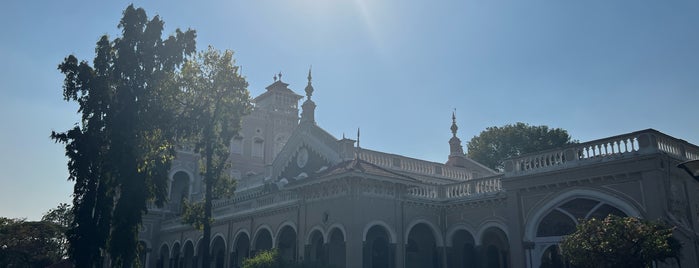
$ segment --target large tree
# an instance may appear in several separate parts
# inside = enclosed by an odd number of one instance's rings
[[[202,251],[208,253],[211,236],[212,208],[212,200],[217,197],[230,196],[234,190],[234,186],[228,172],[230,165],[228,159],[230,154],[229,147],[231,140],[238,135],[241,125],[242,116],[249,113],[251,107],[249,93],[247,89],[248,84],[238,72],[238,66],[234,66],[233,51],[227,50],[222,53],[209,46],[208,50],[198,53],[196,59],[187,61],[182,68],[177,80],[181,90],[184,110],[184,121],[189,128],[187,143],[194,145],[194,151],[200,155],[200,169],[203,176],[205,187],[205,193],[203,205],[187,205],[184,219],[203,229]],[[204,256],[202,260],[203,267],[209,267],[210,258]]]
[[[59,261],[63,256],[60,241],[63,237],[62,228],[57,224],[46,221],[26,221],[22,219],[10,219],[0,217],[0,267],[45,267]]]
[[[569,262],[577,267],[618,267],[625,268],[650,267],[654,261],[664,261],[669,258],[677,259],[680,253],[681,245],[676,239],[672,237],[673,228],[659,222],[646,221],[633,217],[621,217],[609,214],[605,219],[593,218],[582,222],[577,226],[575,232],[565,237],[561,244],[562,253]]]
[[[174,34],[165,39],[161,37],[165,23],[157,16],[149,19],[144,10],[130,5],[125,10],[118,26],[121,30],[121,36],[112,40],[104,34],[97,43],[96,52],[92,67],[87,61],[80,61],[71,54],[58,67],[65,76],[63,94],[66,101],[76,101],[79,105],[78,112],[82,114],[80,122],[74,128],[62,133],[52,133],[52,139],[65,144],[69,171],[69,180],[75,181],[73,197],[74,220],[68,234],[70,245],[70,255],[77,267],[92,267],[100,262],[100,252],[109,252],[113,266],[130,267],[136,256],[138,228],[149,201],[154,201],[156,205],[162,205],[166,198],[167,174],[171,160],[174,156],[176,140],[175,97],[177,89],[173,86],[175,72],[187,56],[195,52],[195,33],[192,29],[184,32],[177,29]]]
[[[525,154],[559,147],[570,144],[574,142],[571,138],[567,131],[559,128],[550,128],[544,125],[540,126],[533,126],[519,122],[515,124],[510,124],[500,127],[495,126],[487,128],[478,135],[473,137],[467,144],[468,152],[468,157],[490,168],[497,170],[503,170],[503,160]]]
[[[73,218],[72,209],[70,205],[66,203],[61,203],[55,208],[51,209],[45,213],[42,217],[42,221],[47,222],[54,223],[57,227],[59,229],[60,233],[56,240],[60,248],[60,254],[62,258],[67,257],[68,247],[68,242],[66,236],[66,232],[72,224]]]

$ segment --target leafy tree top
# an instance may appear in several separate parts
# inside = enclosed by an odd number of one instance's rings
[[[173,35],[162,38],[164,23],[157,15],[149,19],[144,10],[130,5],[124,11],[118,26],[122,34],[112,40],[104,34],[98,41],[92,66],[86,61],[80,61],[73,55],[69,55],[57,68],[64,74],[63,95],[65,100],[78,102],[82,120],[74,127],[63,133],[52,133],[52,138],[57,142],[64,143],[68,159],[69,179],[75,181],[73,197],[74,220],[68,234],[71,258],[78,268],[97,266],[103,252],[107,250],[114,266],[130,267],[136,256],[138,227],[150,201],[161,206],[166,199],[167,187],[167,173],[175,153],[176,138],[181,130],[177,126],[177,88],[173,86],[175,74],[186,58],[195,52],[195,34],[193,30],[181,31],[177,29]]]
[[[472,159],[490,168],[503,171],[503,161],[508,158],[514,157],[525,154],[564,146],[576,142],[571,137],[566,130],[559,128],[550,128],[544,125],[540,126],[533,126],[520,122],[499,127],[495,126],[487,128],[478,135],[473,137],[467,144],[468,151],[467,155]]]
[[[569,262],[577,267],[650,267],[654,261],[664,261],[669,258],[679,258],[681,245],[672,235],[674,228],[658,222],[642,220],[634,217],[621,217],[609,214],[605,219],[593,218],[582,222],[577,226],[575,232],[565,237],[561,244],[562,253]]]

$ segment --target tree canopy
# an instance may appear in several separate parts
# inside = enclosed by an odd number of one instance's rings
[[[633,217],[621,217],[611,214],[602,220],[594,218],[581,222],[576,228],[575,232],[565,237],[561,244],[562,253],[569,262],[577,267],[650,267],[654,261],[663,261],[669,258],[679,258],[681,246],[678,240],[672,237],[673,229],[659,222],[646,221]]]
[[[61,260],[64,256],[64,252],[61,246],[61,242],[64,237],[63,228],[59,225],[55,223],[47,221],[26,221],[22,219],[0,218],[0,267],[45,267]]]
[[[230,154],[229,147],[231,140],[238,135],[241,125],[242,116],[248,114],[251,108],[249,93],[247,89],[248,84],[238,72],[238,67],[234,65],[233,51],[227,50],[222,53],[209,46],[208,50],[198,53],[196,59],[190,60],[185,63],[177,80],[181,91],[184,110],[183,117],[189,130],[186,136],[188,143],[194,145],[194,151],[200,155],[201,162],[200,167],[205,183],[205,195],[203,204],[186,204],[184,220],[203,229],[203,251],[208,253],[211,235],[212,209],[212,199],[217,197],[230,196],[234,190],[234,182],[230,177],[228,171],[230,164],[228,160]],[[209,267],[209,259],[203,258],[203,267]]]
[[[468,157],[490,168],[497,170],[503,170],[503,161],[508,158],[515,157],[524,154],[555,148],[574,143],[567,131],[559,128],[550,128],[544,125],[540,126],[533,126],[519,122],[515,124],[510,124],[500,127],[495,126],[487,128],[478,135],[473,137],[467,144],[468,153]]]
[[[52,132],[52,138],[57,142],[64,143],[68,159],[69,179],[74,181],[73,205],[74,219],[68,234],[70,256],[77,267],[94,267],[99,261],[101,251],[109,252],[113,266],[130,267],[137,254],[137,236],[142,217],[150,201],[161,206],[166,199],[167,175],[177,142],[178,131],[176,118],[178,106],[175,97],[177,88],[173,86],[175,73],[185,59],[195,51],[195,33],[192,29],[184,32],[177,29],[174,34],[165,39],[161,37],[165,23],[157,16],[149,19],[144,10],[130,5],[124,11],[118,26],[121,30],[121,36],[112,40],[106,35],[102,36],[97,43],[92,67],[87,61],[80,61],[71,54],[57,67],[64,74],[63,95],[65,100],[78,102],[81,120],[74,128],[62,133]]]

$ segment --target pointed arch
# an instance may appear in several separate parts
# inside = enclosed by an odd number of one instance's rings
[[[527,220],[525,224],[524,236],[526,240],[531,241],[536,237],[537,228],[542,219],[549,214],[550,211],[558,206],[563,204],[568,201],[578,198],[583,198],[595,200],[609,204],[619,209],[627,215],[635,217],[643,218],[641,211],[642,211],[631,202],[596,189],[583,188],[579,188],[563,192],[546,200],[544,200],[540,206],[534,209],[530,216]]]

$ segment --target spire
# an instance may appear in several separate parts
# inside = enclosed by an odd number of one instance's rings
[[[308,83],[305,89],[306,95],[308,99],[309,100],[310,100],[314,89],[312,85],[312,78],[311,71],[312,65],[309,69],[307,79],[308,79]]]
[[[458,138],[456,135],[458,130],[458,127],[456,123],[455,111],[453,111],[452,114],[452,123],[450,128],[453,135],[452,139],[455,138],[459,139]]]
[[[461,145],[461,141],[456,135],[458,128],[456,124],[455,111],[453,111],[452,114],[452,120],[451,131],[453,135],[451,139],[449,140],[450,150],[450,157],[453,156],[463,156],[464,154],[463,149]]]
[[[306,94],[307,98],[302,105],[301,122],[308,122],[315,123],[314,116],[314,111],[316,107],[315,103],[311,99],[314,89],[312,85],[312,81],[311,68],[309,68],[308,79],[308,83],[305,89]]]

